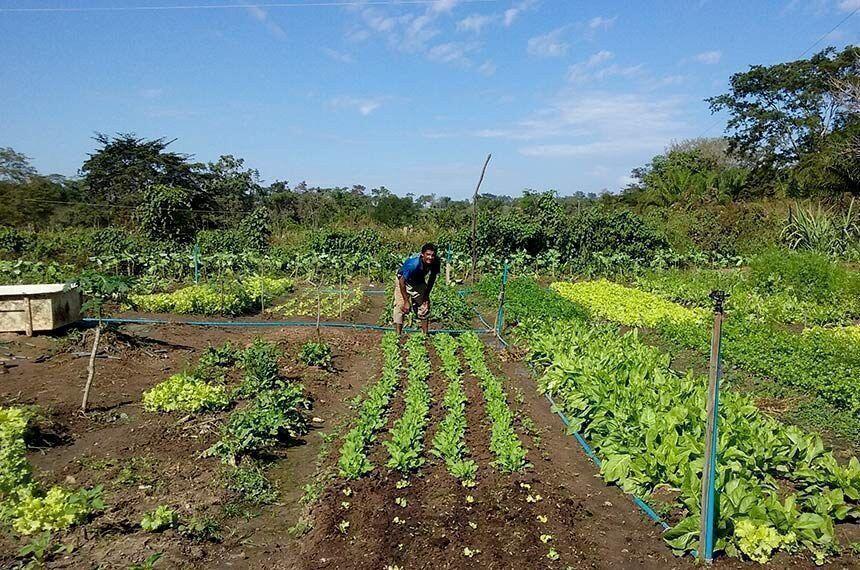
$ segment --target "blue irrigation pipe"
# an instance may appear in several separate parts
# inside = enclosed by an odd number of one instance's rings
[[[195,321],[142,318],[118,318],[84,318],[80,321],[87,323],[143,324],[160,324],[175,325],[252,328],[257,327],[317,327],[316,322],[296,321]],[[360,330],[393,331],[394,327],[367,324],[336,322],[321,322],[319,327],[336,328],[343,328]],[[431,334],[445,333],[450,334],[461,334],[467,332],[473,332],[483,334],[492,334],[492,330],[474,328],[476,329],[430,329]],[[405,328],[406,332],[416,332],[418,328]]]

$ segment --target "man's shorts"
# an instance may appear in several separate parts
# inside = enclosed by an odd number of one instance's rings
[[[424,297],[424,292],[426,285],[423,283],[415,289],[407,282],[405,286],[407,294],[410,298],[411,310],[420,320],[428,320],[430,313],[429,308],[422,308],[422,304]],[[402,309],[404,302],[403,296],[399,284],[399,278],[395,278],[393,312],[393,322],[396,324],[403,324],[404,316]]]

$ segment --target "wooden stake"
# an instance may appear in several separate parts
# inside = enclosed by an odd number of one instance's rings
[[[99,324],[96,329],[94,342],[88,365],[88,377],[85,385],[81,409],[84,414],[87,410],[88,399],[95,371],[95,363],[101,332],[101,325]]]
[[[316,323],[317,341],[321,343],[321,330],[320,326],[321,310],[321,294],[318,286],[317,295],[317,316]]]
[[[476,273],[477,259],[477,206],[479,191],[481,185],[488,165],[492,155],[488,154],[482,169],[480,177],[473,196],[472,227],[471,237],[472,253],[471,278],[474,283],[477,279]]]
[[[25,328],[26,336],[31,337],[33,336],[33,324],[32,313],[31,298],[24,296],[25,312],[24,316],[25,322]]]

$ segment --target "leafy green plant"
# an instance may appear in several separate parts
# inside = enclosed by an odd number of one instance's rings
[[[474,331],[460,335],[460,344],[473,374],[478,378],[485,399],[485,409],[492,422],[490,441],[490,448],[495,456],[494,465],[503,472],[521,471],[528,466],[526,459],[527,451],[523,446],[513,427],[514,416],[507,403],[507,397],[500,379],[491,372],[484,358],[484,344]]]
[[[229,404],[231,399],[228,391],[224,386],[213,385],[186,372],[180,372],[168,378],[143,394],[143,401],[144,409],[151,412],[170,412],[174,411],[195,412],[224,408]]]
[[[399,343],[396,334],[388,332],[384,334],[381,342],[383,354],[383,364],[381,378],[368,389],[354,426],[347,434],[342,445],[338,462],[340,475],[348,479],[356,479],[372,470],[373,466],[367,456],[366,447],[375,437],[377,432],[384,427],[386,419],[385,414],[396,387],[402,366]]]
[[[235,465],[240,456],[257,454],[272,449],[288,438],[296,439],[307,432],[307,420],[304,411],[308,404],[300,384],[290,383],[280,388],[261,392],[250,405],[232,413],[222,428],[219,441],[208,452],[219,456],[223,461]]]
[[[143,529],[149,532],[160,532],[177,525],[179,518],[175,510],[165,505],[158,505],[156,509],[148,513],[144,514],[140,524]]]
[[[94,512],[104,508],[101,485],[90,490],[82,489],[72,492],[55,485],[45,491],[33,480],[31,468],[26,458],[26,446],[24,437],[34,413],[22,408],[0,408],[0,521],[11,526],[14,531],[25,536],[45,531],[62,530],[81,522]]]
[[[390,439],[382,443],[389,452],[388,467],[405,473],[422,466],[425,460],[422,456],[424,432],[427,426],[430,403],[430,391],[427,381],[431,372],[429,357],[426,347],[426,336],[421,332],[409,336],[405,344],[409,367],[407,371],[407,382],[404,392],[405,407],[402,416],[395,422],[390,430]]]
[[[626,491],[646,498],[660,485],[680,490],[676,505],[687,515],[663,536],[678,553],[696,548],[698,540],[701,460],[704,450],[704,410],[707,382],[691,372],[680,374],[670,368],[668,355],[641,342],[634,331],[620,336],[613,327],[589,326],[577,320],[526,323],[521,333],[530,346],[532,362],[543,371],[538,388],[553,397],[559,409],[565,413],[572,429],[584,434],[602,461],[601,475]],[[855,457],[845,465],[839,464],[818,438],[803,433],[799,428],[783,425],[760,413],[749,398],[727,390],[721,395],[717,485],[721,492],[716,548],[730,555],[765,560],[775,549],[805,549],[821,561],[835,549],[834,523],[860,515],[860,463]]]
[[[743,317],[728,319],[723,328],[723,353],[727,361],[751,372],[771,377],[783,384],[809,389],[837,408],[860,411],[860,387],[854,379],[860,377],[860,358],[856,350],[856,341],[849,337],[830,334],[827,330],[814,328],[801,335],[772,325]],[[710,341],[710,314],[701,308],[690,309],[665,300],[656,295],[602,280],[591,282],[567,283],[553,283],[552,288],[596,317],[630,326],[646,326],[654,328],[667,338],[675,343],[707,353]]]
[[[159,552],[150,555],[139,564],[134,564],[129,567],[129,570],[152,570],[157,562],[163,557],[163,553]]]
[[[192,516],[178,527],[179,533],[186,538],[198,542],[221,542],[222,538],[220,534],[220,525],[214,517],[208,516]]]
[[[287,278],[272,278],[260,276],[252,276],[242,281],[232,280],[187,286],[171,293],[135,294],[129,295],[129,301],[133,307],[141,311],[159,313],[219,315],[238,315],[247,313],[259,308],[261,301],[268,303],[292,289],[293,281]]]
[[[235,465],[240,457],[259,453],[273,448],[288,438],[296,439],[307,432],[307,419],[303,411],[310,406],[302,385],[284,380],[280,375],[278,363],[281,353],[277,346],[261,339],[256,339],[237,357],[244,371],[242,383],[236,392],[237,396],[254,398],[246,406],[233,412],[221,429],[221,438],[206,452],[221,457],[222,461]]]
[[[443,401],[443,405],[447,411],[445,418],[441,421],[434,437],[432,453],[444,460],[449,471],[454,477],[466,481],[474,480],[477,470],[477,465],[473,460],[465,459],[469,449],[465,446],[466,420],[465,412],[467,400],[463,386],[459,359],[456,353],[458,344],[454,338],[446,334],[436,334],[433,339],[436,351],[442,363],[442,368],[448,380],[448,386]]]
[[[332,352],[331,348],[327,343],[308,341],[302,345],[298,357],[301,362],[309,366],[315,366],[326,369],[330,368],[332,364]]]

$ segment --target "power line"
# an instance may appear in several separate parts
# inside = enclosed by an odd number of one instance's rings
[[[240,9],[257,8],[261,9],[276,8],[332,7],[373,6],[416,5],[427,5],[435,3],[439,0],[338,0],[330,2],[292,2],[245,4],[225,4],[221,5],[203,4],[173,5],[139,6],[72,7],[0,8],[0,12],[15,13],[68,13],[101,12],[147,11],[199,10]],[[461,3],[494,3],[500,0],[461,0]]]
[[[23,201],[56,205],[85,206],[98,208],[102,208],[126,210],[137,210],[140,206],[117,205],[106,203],[102,203],[79,201],[69,201],[31,198],[25,198]],[[254,210],[231,209],[233,210],[217,210],[209,209],[205,210],[197,209],[177,208],[172,211],[181,212],[186,212],[202,214],[248,214]]]
[[[830,34],[837,29],[849,19],[860,11],[860,6],[851,12],[844,18],[832,28],[827,32],[823,34],[805,50],[800,54],[799,58],[801,58],[807,53],[811,50],[819,43]]]

